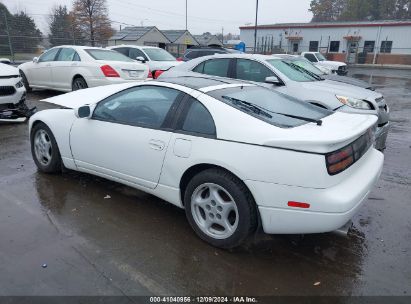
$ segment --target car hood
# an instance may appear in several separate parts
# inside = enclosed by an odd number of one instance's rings
[[[331,66],[337,68],[341,66],[346,66],[346,64],[342,62],[335,61],[331,61],[325,60],[327,61],[323,61],[317,62],[317,64],[327,66]]]
[[[351,114],[336,112],[322,119],[323,124],[320,127],[313,123],[309,123],[295,128],[287,129],[275,138],[263,142],[264,145],[289,149],[298,150],[316,153],[328,153],[339,149],[347,145],[366,132],[370,128],[374,128],[378,118],[374,115]]]
[[[6,64],[0,63],[0,77],[13,76],[18,76],[19,74],[19,70],[16,68]]]
[[[365,89],[357,86],[326,79],[327,80],[319,81],[306,82],[302,83],[302,87],[307,90],[316,91],[320,91],[325,92],[334,96],[337,95],[345,96],[369,101],[377,108],[377,105],[375,100],[382,97],[380,93]],[[337,99],[336,97],[331,100],[327,100],[327,102],[333,102],[333,109],[337,108],[342,105]]]
[[[61,106],[66,108],[70,108],[74,109],[88,104],[94,104],[122,90],[135,86],[137,83],[127,83],[111,85],[102,86],[98,87],[85,89],[72,92],[41,100],[41,101]]]
[[[371,85],[365,81],[357,79],[351,77],[335,75],[336,74],[332,74],[328,75],[322,75],[323,78],[334,81],[338,82],[352,85],[367,89],[371,89],[372,87],[372,85]]]

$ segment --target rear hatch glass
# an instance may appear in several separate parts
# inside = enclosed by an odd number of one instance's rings
[[[332,114],[333,112],[310,104],[264,87],[256,86],[246,86],[242,87],[227,88],[213,91],[206,93],[209,95],[252,116],[278,127],[287,128],[291,128],[306,124],[309,122],[298,118],[287,117],[289,115],[298,116],[314,120],[319,120]],[[254,106],[259,108],[252,108]]]

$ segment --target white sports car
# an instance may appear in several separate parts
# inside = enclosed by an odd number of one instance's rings
[[[372,146],[377,116],[336,113],[308,104],[263,87],[234,80],[200,77],[173,78],[156,81],[108,86],[96,89],[81,90],[44,100],[67,108],[40,111],[30,118],[30,134],[33,159],[41,172],[58,172],[63,167],[96,175],[148,192],[184,209],[188,220],[199,237],[217,247],[231,248],[239,245],[254,231],[260,221],[265,232],[271,234],[320,233],[335,230],[345,225],[358,210],[380,175],[384,156]]]
[[[67,92],[92,87],[130,82],[141,81],[145,80],[149,77],[152,77],[146,65],[135,61],[117,52],[101,48],[82,46],[58,46],[51,49],[42,54],[39,58],[35,57],[32,62],[28,62],[24,63],[19,66],[20,72],[27,91],[32,88],[49,89]]]

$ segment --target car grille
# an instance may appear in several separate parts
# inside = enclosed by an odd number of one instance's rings
[[[338,69],[339,72],[345,72],[347,68],[346,66],[340,66]]]
[[[0,86],[0,96],[6,96],[13,95],[16,91],[14,87],[12,86]]]

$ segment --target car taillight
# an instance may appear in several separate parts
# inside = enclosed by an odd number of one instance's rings
[[[176,58],[177,61],[183,61],[183,58],[181,57]]]
[[[149,68],[148,72],[147,79],[153,79],[153,75],[151,70]]]
[[[368,131],[356,140],[347,146],[343,148],[333,152],[326,155],[326,162],[327,170],[330,175],[335,175],[343,171],[349,167],[362,157],[368,150],[372,145],[374,140],[373,131],[374,130],[370,129]]]
[[[107,65],[104,65],[100,67],[105,77],[120,77],[120,76],[111,66]]]
[[[156,70],[154,73],[154,79],[156,79],[165,71],[161,70]]]

